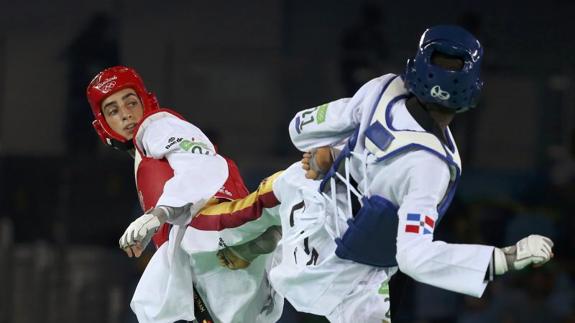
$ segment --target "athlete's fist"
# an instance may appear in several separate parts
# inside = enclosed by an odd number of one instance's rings
[[[516,245],[503,248],[502,249],[496,248],[494,252],[495,262],[495,273],[500,275],[509,270],[520,270],[530,265],[537,267],[541,266],[550,260],[554,255],[552,249],[554,244],[550,238],[538,235],[531,235],[517,242]]]
[[[302,160],[302,167],[306,172],[305,177],[311,179],[321,179],[328,172],[333,162],[332,149],[326,146],[311,150],[313,151],[303,153]]]
[[[166,215],[163,210],[158,208],[152,210],[148,213],[146,213],[131,223],[125,231],[119,241],[119,245],[128,255],[130,257],[134,256],[139,257],[150,241],[152,237],[158,229],[166,220]]]

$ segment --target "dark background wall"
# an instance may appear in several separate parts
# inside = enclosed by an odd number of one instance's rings
[[[123,257],[115,243],[129,222],[140,214],[134,187],[131,158],[102,146],[90,126],[91,116],[83,93],[88,82],[101,68],[120,63],[136,68],[164,106],[175,109],[210,135],[222,152],[236,160],[249,186],[254,187],[262,178],[300,158],[287,137],[287,124],[295,112],[352,94],[362,82],[385,73],[402,73],[407,58],[413,56],[420,36],[427,26],[455,22],[475,33],[485,46],[484,91],[480,107],[457,118],[453,126],[464,160],[464,176],[455,201],[437,237],[452,242],[483,243],[504,246],[531,232],[551,235],[556,242],[556,259],[543,270],[512,275],[491,285],[483,299],[477,300],[441,291],[406,280],[394,305],[396,322],[543,322],[574,322],[574,249],[572,209],[575,193],[574,129],[575,123],[575,43],[572,39],[574,2],[563,0],[541,2],[461,1],[262,1],[124,1],[2,0],[0,8],[0,242],[0,322],[126,322],[132,319],[127,304],[145,260],[135,263]],[[283,322],[311,322],[318,319],[287,311]]]

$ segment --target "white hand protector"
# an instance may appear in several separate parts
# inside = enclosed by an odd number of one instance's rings
[[[494,254],[495,274],[499,275],[503,274],[509,270],[520,270],[531,264],[536,265],[542,265],[551,259],[553,256],[552,248],[554,244],[549,238],[538,235],[531,235],[522,239],[513,246],[506,247],[501,249],[497,248],[494,249]]]
[[[141,216],[130,224],[122,236],[119,241],[120,248],[124,249],[134,245],[139,241],[141,249],[144,249],[150,241],[152,237],[161,225],[166,221],[167,215],[165,210],[161,208],[155,208]]]

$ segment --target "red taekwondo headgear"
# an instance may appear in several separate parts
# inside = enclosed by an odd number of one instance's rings
[[[118,149],[125,150],[133,147],[132,140],[127,140],[109,127],[101,110],[101,103],[109,96],[121,90],[128,88],[133,89],[141,100],[145,115],[160,108],[155,95],[147,90],[141,78],[134,69],[123,66],[116,66],[104,70],[95,76],[87,88],[87,98],[92,110],[95,119],[92,124],[102,141],[106,144]]]

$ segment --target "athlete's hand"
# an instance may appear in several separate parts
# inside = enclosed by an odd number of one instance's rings
[[[218,251],[217,255],[220,265],[229,269],[233,270],[247,268],[250,264],[250,262],[242,258],[235,252],[229,247]]]
[[[123,248],[124,252],[130,257],[136,257],[136,258],[140,257],[143,252],[144,252],[145,248],[140,242],[136,242],[135,244],[126,248]]]
[[[516,245],[503,248],[496,248],[494,252],[495,262],[495,273],[499,275],[504,273],[509,270],[520,270],[530,265],[534,267],[540,267],[551,259],[554,255],[552,249],[554,244],[550,238],[538,235],[531,235],[517,242]]]
[[[306,172],[305,177],[309,179],[321,179],[329,170],[333,162],[332,152],[330,147],[324,146],[313,150],[309,152],[304,153],[301,161],[302,163],[302,167]]]
[[[119,245],[127,254],[130,257],[134,256],[139,257],[149,243],[152,237],[158,229],[166,220],[166,215],[162,209],[154,209],[149,212],[141,216],[130,224],[122,236],[119,241]]]

